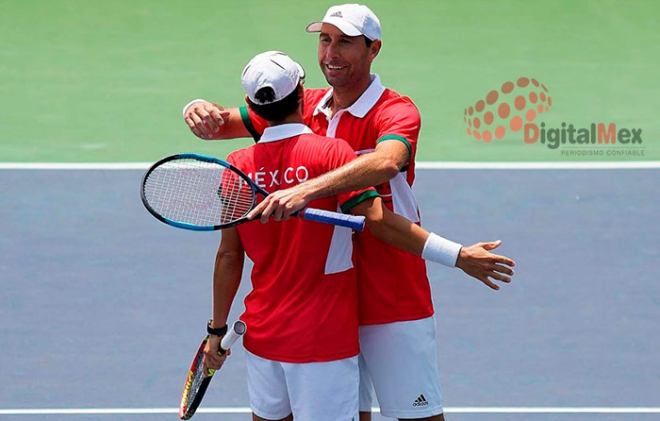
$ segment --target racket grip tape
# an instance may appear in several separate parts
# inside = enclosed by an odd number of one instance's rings
[[[314,208],[306,208],[301,210],[299,216],[306,220],[336,225],[353,229],[357,231],[363,231],[365,224],[365,217],[345,214]]]

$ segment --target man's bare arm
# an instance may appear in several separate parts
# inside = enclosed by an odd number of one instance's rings
[[[222,231],[222,238],[216,256],[213,278],[213,306],[212,327],[220,328],[226,325],[230,309],[240,284],[244,262],[244,250],[236,229],[230,228]],[[218,355],[218,349],[221,337],[211,336],[206,346],[203,363],[205,371],[209,368],[218,369],[222,366],[228,354]]]
[[[362,201],[351,209],[352,213],[365,216],[367,229],[378,239],[402,250],[421,257],[427,260],[462,269],[468,275],[480,281],[492,289],[499,290],[499,286],[494,281],[509,283],[514,273],[513,269],[515,262],[507,257],[489,252],[500,246],[501,242],[478,243],[470,246],[464,247],[454,243],[453,253],[447,250],[433,251],[436,245],[448,242],[405,218],[390,211],[384,206],[380,198]],[[447,258],[447,254],[451,254],[451,259]]]
[[[408,163],[409,157],[408,150],[405,144],[396,140],[380,142],[374,152],[364,154],[345,165],[323,175],[290,188],[274,192],[261,202],[248,216],[251,219],[261,214],[261,221],[266,222],[271,216],[277,220],[287,219],[294,213],[301,209],[313,200],[336,195],[341,193],[359,190],[380,184],[388,181],[392,178]]]
[[[210,140],[230,139],[247,137],[251,137],[242,120],[240,113],[239,108],[225,108],[218,104],[204,100],[197,100],[188,104],[183,111],[184,120],[192,132],[201,139]]]

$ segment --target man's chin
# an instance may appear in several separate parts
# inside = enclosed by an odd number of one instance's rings
[[[324,73],[325,78],[328,84],[334,88],[336,88],[341,87],[345,85],[347,81],[347,78],[343,76],[339,76],[329,75],[326,73]]]

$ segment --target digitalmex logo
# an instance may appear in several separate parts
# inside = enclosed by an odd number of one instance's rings
[[[521,77],[516,82],[508,81],[503,84],[499,90],[492,90],[482,99],[478,100],[474,106],[464,109],[464,121],[467,126],[467,134],[473,136],[478,140],[489,142],[494,139],[502,139],[509,133],[515,133],[523,129],[525,122],[531,123],[541,114],[549,111],[552,105],[552,100],[546,87],[534,78]]]
[[[620,157],[624,156],[643,157],[645,153],[642,137],[642,128],[623,128],[612,122],[603,122],[586,124],[582,127],[562,122],[560,127],[550,127],[544,122],[537,122],[538,118],[552,109],[553,101],[545,85],[533,78],[522,77],[514,81],[507,81],[497,90],[491,90],[486,96],[464,110],[464,118],[467,134],[485,142],[503,139],[516,133],[522,131],[523,145],[543,145],[553,151],[558,150],[562,156],[576,157],[597,156]]]

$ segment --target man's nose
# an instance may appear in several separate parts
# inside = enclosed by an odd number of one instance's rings
[[[328,47],[325,52],[326,59],[333,59],[339,57],[338,47],[338,43],[335,41],[333,41],[329,43]]]

